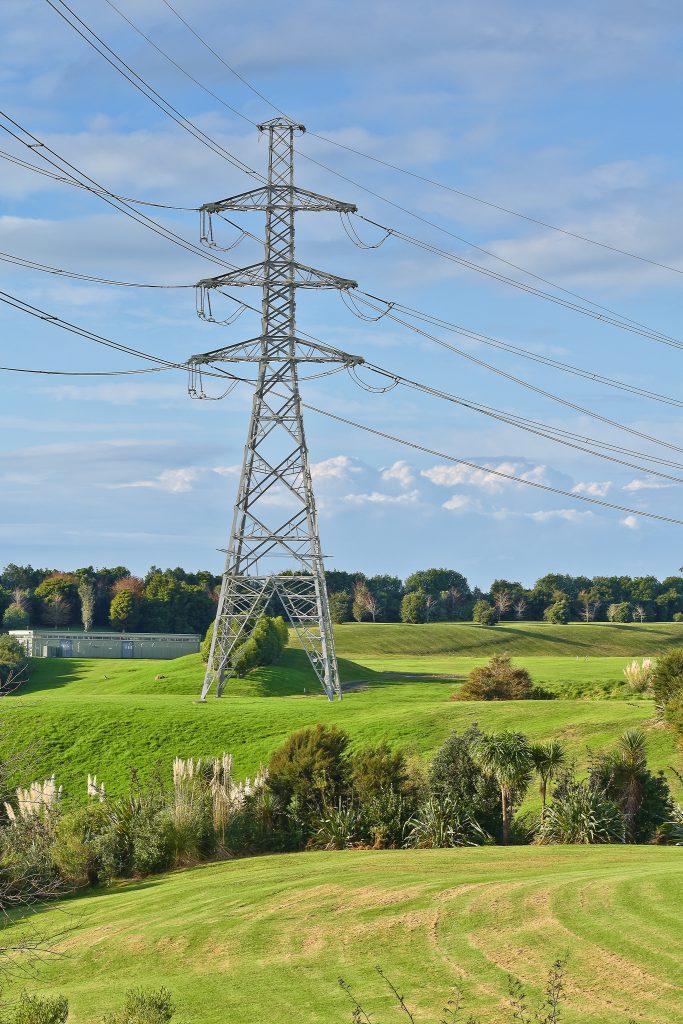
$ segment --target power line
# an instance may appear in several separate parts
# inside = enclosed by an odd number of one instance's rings
[[[236,168],[261,182],[265,181],[262,175],[209,136],[192,121],[184,115],[151,86],[138,74],[81,19],[64,0],[44,0],[48,5],[86,42],[132,85],[164,113],[202,144]]]
[[[166,204],[117,195],[107,190],[99,191],[64,175],[56,174],[20,158],[13,154],[0,150],[0,158],[28,170],[56,181],[78,187],[97,195],[107,195],[127,203],[175,211],[190,212],[198,213],[198,208]]]
[[[683,274],[682,269],[652,259],[558,226],[481,198],[390,162],[354,148],[310,130],[311,136],[341,149],[388,168],[491,208],[601,248],[677,274]]]
[[[623,330],[631,332],[672,347],[683,348],[683,342],[631,319],[616,311],[610,309],[522,268],[516,268],[531,276],[594,306],[595,310],[583,306],[497,272],[419,238],[366,217],[358,215],[363,220],[398,238],[407,243],[458,264],[492,279],[527,293]],[[416,214],[410,214],[459,240],[466,241],[443,227]],[[398,205],[389,200],[385,200],[393,205]],[[496,255],[481,249],[490,255]]]
[[[646,459],[683,470],[682,464],[649,456],[647,453],[637,452],[590,438],[585,438],[572,432],[545,424],[455,395],[365,362],[365,367],[404,386],[460,406],[552,441],[594,456],[679,483],[683,483],[683,479],[670,474],[650,469],[638,464],[626,461],[618,457],[594,450],[585,445],[592,444],[625,454]]]
[[[473,242],[418,214],[302,152],[304,158],[388,204],[432,227],[444,232],[462,243],[531,277],[610,314],[619,320],[602,317],[573,303],[564,302],[558,297],[519,282],[455,255],[405,233],[361,216],[363,220],[382,228],[387,237],[392,234],[406,242],[427,250],[434,254],[454,261],[484,275],[543,299],[555,302],[573,310],[636,333],[642,333],[641,328],[647,332],[646,336],[671,343],[672,339],[625,317],[621,314],[516,264]],[[194,83],[234,113],[241,117],[246,117],[207,87],[160,47],[110,0],[105,0],[135,31]],[[214,55],[219,56],[188,24],[170,4],[165,4]],[[281,113],[283,113],[256,90],[252,90]],[[231,73],[238,74],[226,63],[221,61]],[[630,328],[623,327],[622,321],[632,324]],[[242,76],[237,75],[244,83],[248,84]],[[65,0],[57,0],[63,4]]]
[[[374,297],[377,301],[388,302],[388,307],[411,317],[443,328],[456,334],[471,338],[476,341],[552,368],[643,397],[655,401],[683,408],[683,400],[641,388],[633,384],[607,377],[590,370],[572,365],[535,352],[447,321],[400,303],[394,300],[390,301]],[[384,317],[384,313],[377,317],[372,317],[373,322]]]
[[[158,289],[169,290],[194,288],[196,285],[180,284],[160,284],[124,281],[95,276],[46,265],[11,254],[0,251],[0,260],[4,262],[31,270],[35,270],[61,277],[114,286],[144,289]]]
[[[117,196],[59,154],[27,129],[4,112],[0,111],[0,116],[6,119],[18,132],[0,122],[0,128],[51,166],[67,176],[68,181],[90,192],[121,213],[169,241],[202,258],[222,265],[232,270],[236,267],[215,254],[208,255],[206,251],[171,230],[141,211],[134,209],[126,199]],[[85,183],[77,179],[72,172],[84,179]],[[22,134],[32,141],[26,141]],[[64,166],[70,169],[65,173]]]
[[[683,452],[682,448],[627,426],[620,422],[604,416],[588,408],[579,405],[535,385],[467,352],[399,317],[391,311],[386,311],[384,315],[415,333],[449,350],[473,363],[534,392],[559,403],[574,410],[646,440],[675,450]],[[379,309],[374,303],[363,300],[372,308]]]
[[[221,64],[234,76],[238,79],[253,93],[262,100],[277,113],[287,117],[287,114],[274,104],[245,77],[233,67],[202,37],[168,0],[161,0],[165,5],[182,23],[201,44],[214,55]]]
[[[177,367],[152,367],[137,369],[113,371],[64,371],[0,366],[0,371],[24,374],[66,377],[115,377],[153,373],[162,372],[168,369],[174,369]]]
[[[624,513],[678,525],[683,525],[683,520],[678,519],[660,514],[627,507],[598,498],[570,491],[537,481],[525,479],[516,475],[475,463],[429,447],[369,426],[312,405],[308,403],[302,403],[309,410],[336,421],[390,441],[455,464],[464,466],[480,472],[537,489]]]
[[[161,47],[131,19],[111,0],[105,0],[109,7],[113,9],[132,29],[188,79],[234,114],[252,126],[257,127],[256,122],[228,103],[189,72],[166,51]]]
[[[561,227],[482,198],[365,152],[313,131],[306,133],[326,143],[387,168],[499,211],[621,255],[626,256],[675,273],[683,274],[683,270]],[[169,0],[160,0],[205,48],[234,76],[238,79],[254,94],[279,114],[288,115],[223,58],[207,41],[178,11]],[[244,116],[237,110],[238,116]],[[217,97],[224,105],[224,101]]]

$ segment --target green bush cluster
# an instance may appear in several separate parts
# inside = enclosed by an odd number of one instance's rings
[[[164,988],[156,990],[138,988],[128,990],[123,1008],[102,1018],[102,1024],[169,1024],[175,1013],[175,1007],[170,992]],[[69,1017],[69,1003],[65,996],[41,997],[23,992],[17,1001],[0,1011],[0,1024],[66,1024]]]
[[[243,677],[254,668],[273,664],[278,660],[287,645],[289,633],[287,625],[281,616],[272,617],[264,615],[259,618],[248,640],[237,649],[234,658],[236,675]],[[209,660],[214,628],[214,622],[209,627],[200,647],[200,654],[206,664]]]
[[[681,825],[663,774],[649,771],[644,735],[629,729],[612,749],[592,759],[587,779],[578,779],[558,740],[535,745],[522,733],[509,730],[485,734],[474,724],[449,736],[426,771],[383,742],[353,750],[345,730],[321,724],[294,732],[272,755],[269,766],[252,784],[232,780],[230,757],[184,762],[176,760],[172,785],[158,780],[146,787],[136,782],[125,798],[107,799],[101,791],[84,807],[70,808],[65,798],[53,800],[7,804],[0,825],[0,893],[11,902],[41,899],[120,878],[141,877],[215,857],[319,848],[422,848],[536,841],[540,843],[677,842]],[[529,821],[515,816],[535,776],[539,781],[543,809],[539,820]]]
[[[495,654],[485,666],[478,666],[471,670],[465,683],[453,696],[452,700],[473,701],[523,700],[532,699],[553,699],[555,695],[539,687],[534,686],[529,673],[525,668],[513,665],[509,654]]]

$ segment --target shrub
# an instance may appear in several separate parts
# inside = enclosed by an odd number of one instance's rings
[[[360,803],[364,804],[391,789],[398,793],[407,792],[412,787],[404,753],[400,751],[393,751],[385,741],[375,745],[362,748],[352,756],[350,766],[350,775],[353,791]]]
[[[215,624],[214,620],[209,626],[206,632],[204,640],[200,643],[200,655],[203,662],[208,663],[213,635]]]
[[[475,667],[470,672],[467,680],[453,696],[452,700],[512,700],[535,699],[552,699],[555,695],[533,685],[528,671],[524,668],[512,665],[510,655],[506,654],[498,654],[492,656],[487,665]]]
[[[538,829],[536,840],[541,845],[571,844],[598,844],[621,843],[625,842],[625,819],[620,809],[602,790],[570,778],[546,809],[545,816]]]
[[[8,630],[18,630],[27,629],[30,621],[30,617],[27,610],[20,605],[13,603],[5,610],[2,620],[3,629]]]
[[[498,617],[495,608],[488,602],[484,600],[479,600],[474,603],[472,614],[472,618],[475,623],[489,626],[498,624]]]
[[[9,1014],[5,1013],[0,1020],[1,1024],[65,1024],[69,1014],[69,1006],[68,1001],[64,996],[48,997],[41,997],[22,993],[19,997],[18,1002],[9,1008]]]
[[[462,847],[483,845],[491,839],[483,830],[457,802],[448,797],[439,798],[432,794],[418,810],[415,816],[406,823],[404,846],[422,849]]]
[[[175,1009],[170,992],[163,987],[157,990],[138,988],[127,990],[124,1010],[105,1016],[103,1024],[168,1024],[174,1015]]]
[[[636,693],[644,693],[649,691],[652,685],[653,669],[653,662],[651,658],[644,658],[640,664],[635,658],[624,668],[623,673],[626,678],[629,688]]]
[[[433,794],[439,798],[450,798],[462,813],[467,813],[486,833],[498,838],[502,831],[502,823],[497,782],[492,775],[484,771],[476,764],[472,754],[473,745],[483,734],[474,723],[462,732],[453,732],[434,756],[429,773],[429,785]]]
[[[427,596],[423,590],[416,590],[404,595],[401,602],[400,611],[400,615],[402,623],[424,623],[427,618]]]
[[[546,622],[553,624],[568,624],[570,617],[570,608],[568,599],[564,596],[556,600],[544,610],[543,617]]]
[[[683,696],[683,648],[674,648],[666,654],[660,657],[656,661],[652,678],[652,689],[655,701],[661,708],[665,708],[668,703],[679,696]]]
[[[336,804],[340,798],[345,797],[348,787],[349,765],[346,753],[349,741],[348,735],[337,727],[319,724],[313,727],[306,727],[292,734],[271,756],[268,771],[268,786],[277,797],[283,807],[287,807],[295,796],[299,802],[299,808],[304,817],[307,811],[321,815],[326,807]]]
[[[406,823],[416,813],[418,789],[406,796],[390,788],[378,793],[363,803],[361,826],[363,838],[376,849],[395,848],[400,847],[403,841]]]
[[[342,850],[356,845],[360,839],[361,827],[361,816],[357,808],[350,802],[345,803],[340,800],[336,807],[329,808],[323,816],[316,822],[314,839],[312,845],[319,849],[332,850]]]
[[[626,731],[620,739],[615,750],[602,755],[594,760],[588,782],[602,792],[619,806],[624,816],[628,841],[642,843],[650,841],[662,825],[669,819],[673,809],[673,803],[667,782],[662,772],[655,775],[648,769],[645,736],[640,730],[632,729]]]

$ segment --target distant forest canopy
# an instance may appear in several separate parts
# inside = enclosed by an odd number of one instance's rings
[[[473,586],[457,570],[432,568],[415,572],[404,581],[388,574],[369,577],[360,572],[328,571],[326,576],[333,622],[362,621],[422,623],[432,621],[472,621],[491,626],[502,620],[564,622],[575,621],[683,621],[683,575],[670,576],[661,581],[655,577],[599,576],[593,578],[553,573],[541,577],[530,589],[515,581],[495,580],[487,592]],[[44,626],[53,628],[137,630],[151,632],[205,632],[215,617],[221,578],[208,571],[190,573],[179,567],[163,570],[153,565],[143,579],[135,576],[124,566],[96,569],[91,566],[68,572],[8,564],[0,575],[0,615],[4,630]],[[271,600],[269,615],[285,614],[277,599]]]

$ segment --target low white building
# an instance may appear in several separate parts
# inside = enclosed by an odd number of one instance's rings
[[[45,657],[163,659],[171,659],[198,652],[201,638],[199,634],[84,632],[60,629],[31,629],[9,631],[23,646],[29,657]]]

